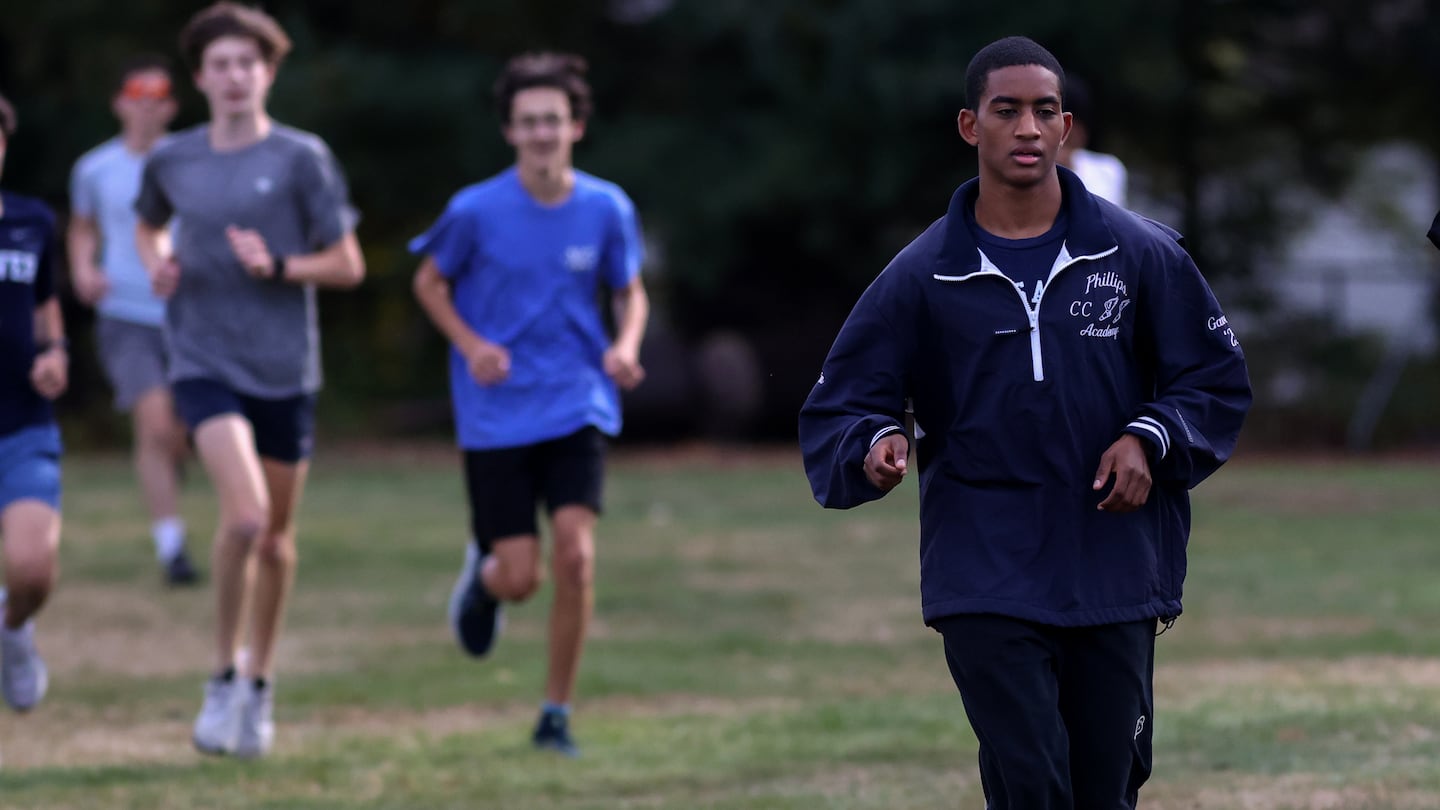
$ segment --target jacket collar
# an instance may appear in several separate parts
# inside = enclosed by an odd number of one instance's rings
[[[1057,165],[1056,169],[1061,183],[1063,203],[1068,208],[1069,221],[1064,247],[1072,257],[1084,257],[1111,251],[1118,244],[1104,216],[1100,201],[1084,188],[1081,180],[1069,169]],[[943,243],[936,262],[945,272],[961,275],[977,272],[981,269],[980,251],[966,222],[965,209],[973,206],[979,192],[978,176],[962,184],[952,196],[943,232]]]

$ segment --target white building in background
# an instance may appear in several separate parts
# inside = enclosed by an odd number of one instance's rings
[[[1440,255],[1424,236],[1440,205],[1439,172],[1434,158],[1412,144],[1389,144],[1373,148],[1361,158],[1362,163],[1345,192],[1334,200],[1301,191],[1285,203],[1294,210],[1313,211],[1306,224],[1283,246],[1272,269],[1260,280],[1272,290],[1279,306],[1331,317],[1344,331],[1382,333],[1393,346],[1418,353],[1434,352],[1440,345],[1432,309],[1440,273]]]

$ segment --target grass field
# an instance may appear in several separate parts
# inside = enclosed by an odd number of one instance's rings
[[[811,500],[793,454],[708,452],[615,460],[601,533],[598,614],[584,666],[575,729],[586,756],[570,762],[531,751],[527,737],[540,694],[547,595],[510,612],[506,633],[489,662],[473,663],[456,650],[441,617],[462,550],[464,511],[456,465],[447,453],[391,451],[320,456],[302,515],[301,573],[280,658],[277,749],[268,760],[249,763],[203,758],[189,749],[189,728],[209,657],[210,593],[161,589],[127,469],[120,458],[69,459],[63,583],[40,623],[40,642],[53,671],[51,696],[30,716],[0,715],[0,808],[557,808],[833,808],[982,808],[971,736],[933,634],[919,622],[914,484],[850,514],[821,511]],[[1142,793],[1142,806],[1175,810],[1440,808],[1440,466],[1285,463],[1235,463],[1197,491],[1186,615],[1159,643],[1156,775]],[[202,481],[192,481],[186,516],[207,534],[214,505]]]

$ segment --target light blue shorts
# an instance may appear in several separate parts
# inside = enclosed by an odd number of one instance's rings
[[[58,427],[53,423],[23,428],[13,433],[0,437],[0,512],[18,500],[33,499],[43,501],[59,512],[62,492],[60,462],[62,446]]]

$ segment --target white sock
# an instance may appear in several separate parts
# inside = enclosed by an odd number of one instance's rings
[[[157,557],[162,563],[170,560],[184,548],[185,538],[185,525],[183,519],[177,516],[170,516],[155,521],[152,526],[152,533]]]

